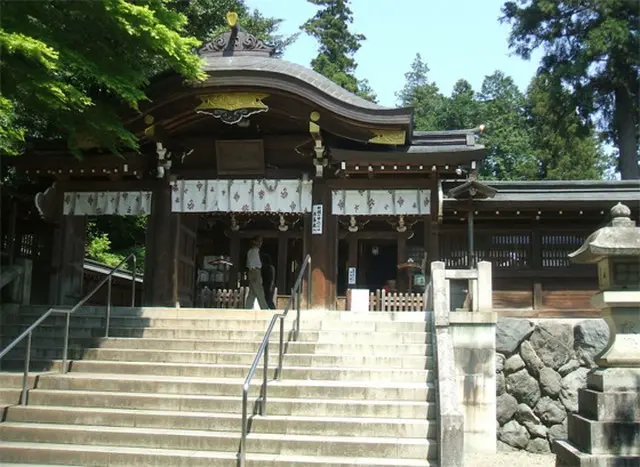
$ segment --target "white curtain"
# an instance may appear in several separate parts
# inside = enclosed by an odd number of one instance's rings
[[[430,189],[395,189],[391,190],[332,190],[332,214],[337,215],[427,215],[431,214],[430,203]]]
[[[172,183],[172,212],[266,212],[289,213],[302,213],[311,211],[311,196],[312,182],[300,180],[261,180],[251,179],[247,180],[182,180]]]
[[[140,215],[149,214],[151,210],[151,192],[145,191],[130,191],[124,192],[105,191],[101,192],[65,192],[64,196],[63,215],[116,215],[125,216],[130,215],[135,216]]]

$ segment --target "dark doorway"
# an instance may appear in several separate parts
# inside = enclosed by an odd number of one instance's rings
[[[391,240],[377,240],[373,241],[363,241],[361,252],[362,257],[359,260],[360,267],[364,267],[365,284],[371,290],[382,289],[389,280],[396,280],[397,276],[397,245],[395,241]]]

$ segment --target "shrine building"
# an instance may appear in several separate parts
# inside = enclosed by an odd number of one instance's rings
[[[87,291],[83,279],[87,222],[94,216],[149,215],[141,304],[153,306],[205,306],[202,291],[233,291],[243,288],[246,252],[253,236],[263,237],[263,249],[275,264],[277,290],[283,298],[292,287],[301,261],[309,253],[312,266],[312,307],[326,309],[350,309],[350,290],[369,290],[371,309],[383,309],[383,297],[394,296],[396,309],[421,309],[426,278],[424,264],[440,259],[450,268],[465,269],[484,259],[493,263],[493,300],[495,308],[568,310],[590,307],[589,298],[597,288],[596,274],[590,266],[570,265],[567,254],[577,249],[602,222],[603,214],[619,201],[631,207],[637,220],[640,197],[640,181],[574,181],[494,182],[477,179],[486,151],[479,141],[483,128],[427,132],[413,130],[413,109],[383,107],[352,94],[308,68],[274,57],[274,49],[236,25],[200,50],[207,79],[192,85],[177,76],[164,76],[150,84],[147,101],[138,113],[126,116],[126,124],[140,140],[140,151],[119,157],[88,145],[79,161],[62,145],[34,143],[25,155],[4,162],[42,188],[39,193],[2,196],[2,249],[6,256],[31,258],[34,264],[32,303],[74,305]]]

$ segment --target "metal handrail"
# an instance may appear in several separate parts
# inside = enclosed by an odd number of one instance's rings
[[[132,253],[125,258],[116,266],[87,294],[75,305],[71,309],[51,308],[46,312],[5,348],[0,353],[0,360],[12,350],[19,343],[27,337],[26,356],[25,354],[23,381],[21,397],[21,405],[27,405],[27,387],[30,364],[31,352],[32,334],[35,329],[52,314],[57,313],[59,314],[66,313],[66,317],[65,334],[63,352],[63,360],[60,372],[63,374],[67,372],[68,348],[70,329],[70,316],[89,300],[104,284],[108,282],[108,287],[106,311],[105,337],[108,337],[111,312],[111,288],[113,274],[119,270],[131,259],[133,259],[132,280],[132,286],[131,307],[135,306],[136,266],[137,261],[136,256]]]
[[[248,432],[248,418],[247,414],[248,404],[248,394],[251,381],[262,358],[264,362],[263,379],[260,403],[260,415],[266,415],[267,393],[268,387],[267,382],[269,347],[269,341],[276,322],[280,320],[280,334],[279,345],[278,368],[275,375],[275,379],[281,379],[284,353],[284,321],[294,300],[297,312],[295,324],[294,340],[298,339],[300,328],[300,300],[302,281],[305,271],[307,272],[307,307],[310,307],[311,295],[311,256],[307,255],[302,264],[287,304],[283,312],[273,316],[247,375],[242,388],[242,429],[238,461],[240,467],[245,467],[246,449],[246,440]]]

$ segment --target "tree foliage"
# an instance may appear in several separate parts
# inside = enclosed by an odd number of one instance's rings
[[[562,179],[601,179],[610,163],[591,127],[575,113],[566,113],[564,102],[572,98],[566,90],[553,88],[553,81],[546,76],[539,76],[533,80],[525,95],[519,90],[512,78],[499,71],[485,77],[479,92],[475,92],[469,82],[462,79],[457,82],[450,96],[444,96],[428,77],[429,68],[418,53],[409,70],[405,75],[406,81],[402,90],[397,93],[400,105],[414,107],[414,125],[417,130],[450,130],[474,128],[481,124],[486,125],[486,130],[481,136],[480,142],[486,146],[486,158],[482,164],[481,175],[488,179],[513,180]]]
[[[25,140],[28,136],[65,139],[75,153],[85,145],[98,146],[116,152],[123,147],[137,149],[137,139],[121,122],[122,111],[128,108],[135,110],[146,99],[145,89],[153,75],[171,70],[190,81],[204,77],[196,51],[200,44],[225,28],[225,12],[236,11],[244,28],[273,44],[279,53],[296,38],[278,36],[277,30],[281,20],[265,17],[256,10],[250,12],[242,0],[202,0],[180,1],[154,0],[114,0],[75,2],[62,2],[58,0],[25,1],[21,2],[0,0],[2,11],[2,26],[0,33],[2,92],[0,99],[0,150],[2,154],[16,155],[23,151]]]
[[[357,67],[354,55],[359,49],[363,40],[367,39],[361,34],[355,34],[349,31],[349,25],[353,23],[353,14],[349,4],[349,0],[307,0],[320,8],[316,14],[301,26],[301,30],[308,34],[317,40],[319,44],[319,51],[317,56],[311,61],[311,65],[314,70],[330,79],[345,89],[371,101],[376,101],[376,96],[366,80],[358,80],[354,74]]]
[[[88,221],[85,253],[87,257],[114,267],[131,253],[136,255],[136,268],[139,273],[144,270],[144,264],[146,232],[148,216],[97,216]],[[125,268],[131,267],[127,264]]]
[[[571,92],[562,96],[556,94],[556,99],[565,106],[568,112],[578,108],[581,118],[598,122],[618,148],[620,157],[619,167],[623,179],[638,179],[638,137],[640,133],[640,9],[636,1],[624,0],[528,0],[519,2],[509,1],[503,5],[503,20],[511,24],[510,46],[522,57],[529,58],[533,50],[540,48],[544,50],[540,72],[550,84],[550,88],[560,94],[568,88]]]
[[[428,76],[429,68],[422,58],[420,54],[416,54],[409,71],[405,75],[405,84],[402,90],[395,94],[398,99],[401,106],[414,108],[414,125],[416,129],[423,130],[433,130],[440,129],[441,125],[440,119],[444,102],[444,98],[440,92],[435,82],[430,82]]]
[[[66,138],[71,149],[76,150],[88,141],[116,151],[120,145],[137,148],[135,137],[120,122],[117,111],[123,106],[135,109],[145,98],[144,89],[149,79],[149,69],[172,69],[188,79],[201,78],[200,59],[192,52],[199,44],[198,40],[185,34],[186,17],[171,9],[163,0],[107,0],[99,2],[65,2],[46,0],[36,2],[2,1],[2,27],[0,33],[2,88],[2,101],[0,105],[0,150],[5,154],[19,154],[26,135]]]

